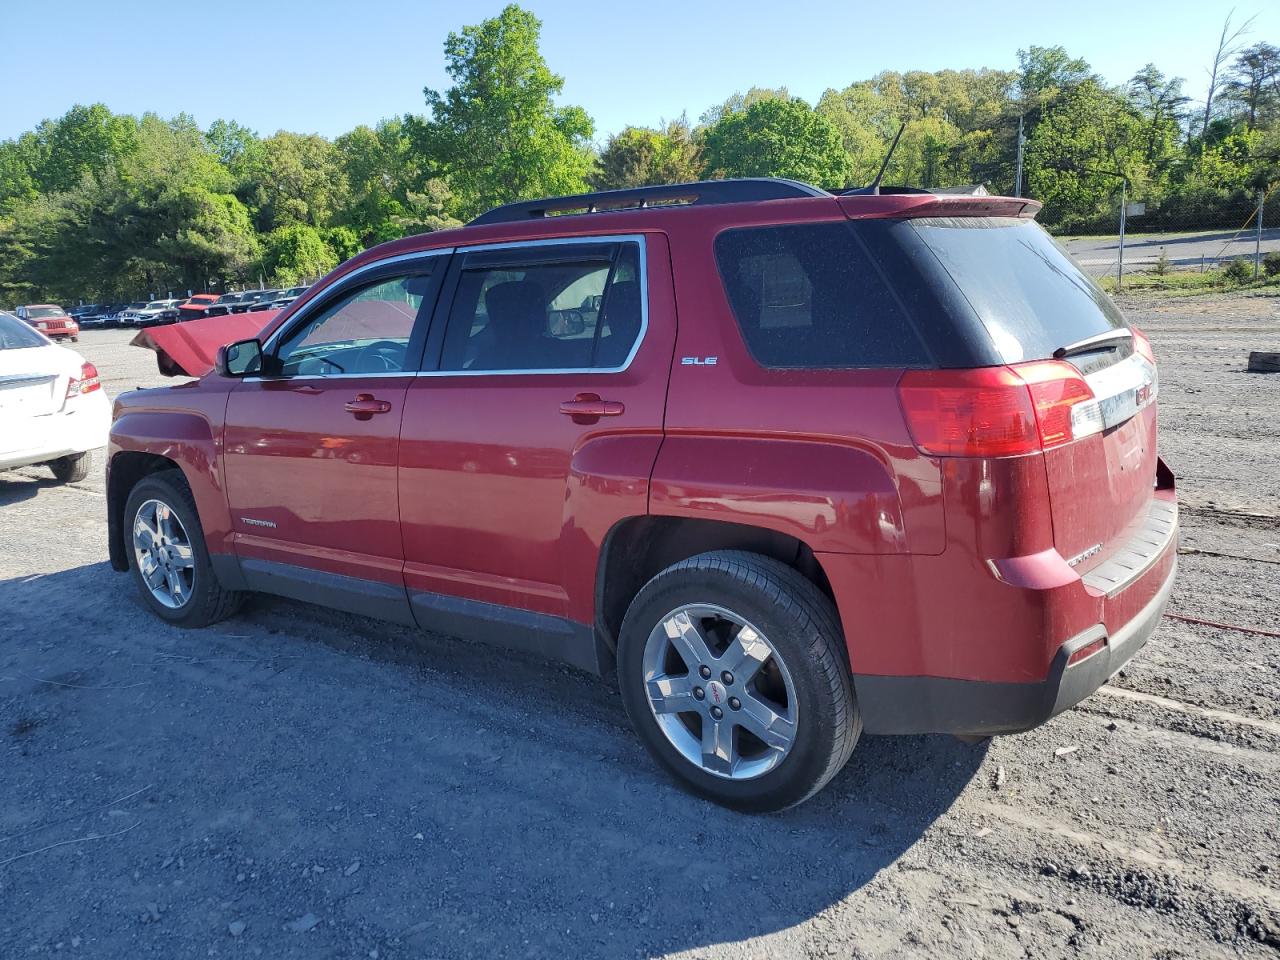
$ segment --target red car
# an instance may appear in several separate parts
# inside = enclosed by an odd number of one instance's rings
[[[17,307],[16,313],[18,317],[53,340],[68,339],[74,342],[78,340],[80,329],[76,320],[69,316],[63,308],[50,304],[35,304]]]
[[[809,798],[841,768],[862,733],[998,734],[1027,730],[1088,696],[1130,659],[1155,631],[1174,581],[1178,516],[1173,477],[1156,452],[1156,366],[1149,342],[1034,222],[1035,201],[886,192],[836,195],[786,180],[743,180],[636,189],[499,207],[463,228],[388,243],[351,259],[248,339],[229,344],[218,319],[147,331],[152,343],[198,382],[119,397],[109,449],[108,506],[112,566],[132,573],[145,601],[165,621],[194,628],[230,615],[248,590],[271,593],[546,654],[599,673],[615,670],[630,720],[657,761],[693,791],[739,809],[776,810]]]
[[[179,322],[201,319],[207,315],[206,310],[218,301],[220,295],[210,294],[196,294],[178,306],[178,318]]]

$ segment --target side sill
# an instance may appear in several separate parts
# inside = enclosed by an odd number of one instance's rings
[[[239,567],[248,589],[273,594],[409,626],[415,625],[403,587],[276,562],[251,558],[240,558]],[[222,578],[222,572],[218,571],[220,581],[229,586]]]
[[[562,662],[597,675],[604,675],[609,661],[608,654],[593,628],[561,617],[446,595],[424,592],[411,592],[410,605],[419,626],[423,629],[485,643],[493,646],[527,652]]]

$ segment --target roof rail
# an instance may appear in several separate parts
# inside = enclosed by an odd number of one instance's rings
[[[665,206],[722,204],[805,197],[830,197],[831,193],[801,182],[779,178],[742,178],[609,190],[577,195],[511,203],[494,208],[470,221],[469,226],[566,215],[605,212]]]

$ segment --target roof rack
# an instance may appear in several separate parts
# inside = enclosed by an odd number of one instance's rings
[[[831,197],[828,192],[798,181],[779,178],[741,178],[601,191],[577,195],[512,203],[494,208],[470,221],[469,226],[558,216],[684,205],[708,205],[809,197]]]

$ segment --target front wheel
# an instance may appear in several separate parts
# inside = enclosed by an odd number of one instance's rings
[[[148,475],[133,488],[126,504],[123,533],[131,573],[147,606],[159,617],[173,624],[186,627],[203,627],[230,616],[240,605],[242,594],[224,589],[213,571],[192,493],[180,471],[172,470]]]
[[[643,743],[659,763],[694,792],[731,808],[757,812],[781,810],[810,798],[843,767],[859,737],[861,724],[836,611],[828,598],[797,571],[773,559],[735,550],[702,554],[666,568],[647,584],[629,606],[619,638],[618,673],[625,708]]]

